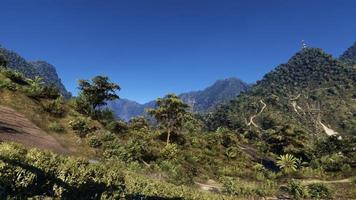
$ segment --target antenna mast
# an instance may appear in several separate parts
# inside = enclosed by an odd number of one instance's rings
[[[306,49],[308,47],[304,40],[302,40],[301,43],[302,49]]]

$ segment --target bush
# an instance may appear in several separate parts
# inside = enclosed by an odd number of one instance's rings
[[[124,178],[119,168],[111,164],[109,165],[104,163],[98,164],[90,164],[84,160],[61,156],[49,152],[45,152],[35,149],[27,150],[17,145],[2,143],[0,145],[0,183],[1,187],[6,194],[3,193],[2,199],[26,199],[37,196],[41,196],[54,197],[50,199],[119,199],[123,194],[125,189]]]
[[[90,106],[89,102],[84,95],[80,95],[74,99],[74,109],[78,112],[84,115],[89,116],[93,116],[95,112],[91,107],[91,104]]]
[[[62,117],[64,116],[66,111],[64,107],[64,101],[62,97],[60,97],[55,100],[52,100],[43,104],[43,109],[47,112],[51,114],[53,116],[58,117]]]
[[[256,192],[251,187],[247,187],[244,185],[240,185],[235,181],[231,178],[225,178],[227,179],[223,180],[223,192],[233,196],[242,196],[247,197],[252,195]]]
[[[84,137],[92,130],[89,125],[89,119],[81,117],[79,117],[74,119],[69,122],[69,125],[79,137]]]
[[[124,133],[128,131],[128,127],[126,123],[122,121],[113,121],[109,122],[106,126],[106,129],[114,133],[121,134],[119,133]]]
[[[42,96],[43,89],[44,85],[43,78],[37,76],[33,79],[27,79],[28,83],[29,83],[29,87],[26,87],[24,91],[27,96],[33,98],[41,98]]]
[[[309,197],[308,188],[305,186],[300,183],[302,182],[297,181],[292,179],[290,182],[288,182],[286,189],[289,194],[295,199],[298,199],[305,198]]]
[[[179,152],[177,145],[175,144],[167,144],[161,151],[160,153],[162,158],[171,160],[176,158],[178,155],[178,150]]]
[[[311,198],[322,199],[332,199],[332,192],[330,188],[325,185],[321,183],[316,183],[314,184],[308,185],[309,193],[309,194]]]
[[[122,146],[119,147],[117,153],[118,158],[127,163],[135,161],[142,161],[143,158],[147,151],[147,145],[144,141],[136,140],[129,140],[126,145]]]
[[[101,140],[96,137],[97,136],[92,136],[89,140],[89,146],[94,147],[92,148],[97,148],[101,146],[102,144]]]
[[[48,85],[50,86],[44,86],[42,90],[41,97],[47,99],[56,99],[60,97],[61,95],[59,90],[56,86],[52,85]]]
[[[17,89],[16,84],[11,81],[12,80],[6,79],[0,79],[0,89],[3,88],[5,88],[11,91],[16,91]]]
[[[56,122],[53,122],[49,124],[49,129],[52,131],[57,132],[59,133],[64,132],[64,127],[60,124]]]
[[[29,84],[26,80],[25,76],[22,73],[15,70],[13,70],[5,68],[1,68],[0,71],[0,72],[5,75],[4,76],[8,78],[12,81],[18,84],[23,85],[27,85]]]

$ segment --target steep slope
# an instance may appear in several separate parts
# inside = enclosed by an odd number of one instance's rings
[[[339,59],[343,62],[347,63],[348,64],[356,64],[356,42],[350,47],[341,55]]]
[[[186,103],[190,105],[193,112],[197,112],[202,113],[212,111],[217,105],[225,103],[229,101],[235,97],[242,92],[249,90],[249,85],[239,79],[235,78],[227,78],[229,79],[219,80],[214,83],[214,84],[203,90],[183,93],[178,96]],[[155,101],[152,101],[145,104],[140,104],[136,102],[125,99],[121,99],[113,102],[109,102],[109,106],[121,119],[128,120],[133,117],[145,114],[145,109],[152,108],[155,106]]]
[[[58,153],[68,153],[68,150],[63,147],[55,138],[50,135],[46,133],[37,126],[30,121],[23,115],[10,108],[6,107],[0,105],[0,141],[11,141],[21,143],[26,146],[52,150]]]
[[[30,78],[34,78],[35,76],[39,76],[43,77],[46,84],[56,86],[60,91],[62,95],[66,98],[70,98],[71,94],[66,90],[58,75],[54,66],[49,64],[49,63],[42,61],[29,62],[27,61],[22,57],[16,53],[7,49],[0,47],[0,54],[3,54],[6,59],[8,68],[10,68],[18,71],[23,73],[26,77]]]
[[[321,49],[307,48],[299,52],[295,55],[285,64],[280,65],[274,70],[264,76],[262,80],[252,87],[250,91],[241,95],[227,105],[220,108],[211,116],[210,123],[211,128],[215,129],[220,126],[226,126],[233,129],[248,130],[252,128],[258,130],[257,132],[268,132],[278,129],[283,132],[282,128],[291,129],[293,133],[299,131],[313,135],[324,135],[332,133],[349,134],[356,134],[356,103],[355,99],[356,95],[356,69],[343,64],[322,51]]]

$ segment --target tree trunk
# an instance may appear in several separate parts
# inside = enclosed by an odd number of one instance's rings
[[[168,147],[170,140],[170,131],[167,131],[167,137],[166,144]]]

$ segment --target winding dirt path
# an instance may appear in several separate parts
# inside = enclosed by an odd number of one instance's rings
[[[261,114],[267,106],[263,101],[261,98],[260,102],[263,106],[260,111],[256,114],[250,117],[250,119],[249,123],[247,123],[248,126],[252,125],[256,127],[257,129],[258,127],[258,125],[253,121],[255,117]]]
[[[34,124],[23,115],[8,107],[0,106],[0,141],[10,141],[23,144],[24,146],[52,150],[58,153],[67,154],[69,151],[62,147],[56,139],[47,133],[42,130]]]

